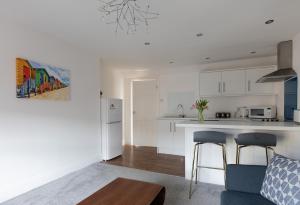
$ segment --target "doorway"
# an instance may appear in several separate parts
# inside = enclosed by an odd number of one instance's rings
[[[156,126],[156,121],[158,110],[158,97],[157,80],[136,80],[132,82],[132,135],[131,144],[137,146],[157,147]]]

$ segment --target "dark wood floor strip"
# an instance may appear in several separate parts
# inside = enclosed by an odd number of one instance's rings
[[[157,154],[157,148],[153,147],[141,147],[131,146],[125,145],[123,155],[119,157],[109,161],[103,163],[115,165],[128,167],[133,168],[166,174],[180,176],[185,177],[185,161],[183,156],[170,155],[164,154]]]

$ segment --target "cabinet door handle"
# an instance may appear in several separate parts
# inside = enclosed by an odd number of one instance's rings
[[[176,123],[174,122],[173,124],[174,132],[176,132]]]
[[[170,132],[172,132],[172,122],[170,122]]]
[[[224,94],[226,91],[226,87],[224,86],[226,86],[224,81],[223,84],[223,90]]]
[[[252,91],[251,90],[251,82],[252,81],[248,80],[248,92]]]
[[[219,93],[221,93],[221,83],[220,81],[218,86],[219,90]]]

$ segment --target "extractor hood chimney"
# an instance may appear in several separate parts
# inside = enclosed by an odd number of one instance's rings
[[[292,66],[293,62],[293,41],[292,40],[288,41],[280,42],[277,47],[277,54],[278,70],[260,78],[257,82],[257,83],[276,82],[284,81],[297,77],[297,73],[293,70]]]

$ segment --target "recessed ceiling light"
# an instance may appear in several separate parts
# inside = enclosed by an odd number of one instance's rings
[[[150,42],[145,42],[144,45],[149,46],[150,44]]]
[[[201,33],[197,33],[196,36],[198,37],[202,37],[204,35]]]
[[[269,20],[264,23],[268,25],[269,24],[275,23],[274,22],[274,20],[272,19]]]
[[[258,52],[255,51],[251,51],[250,54],[256,54]]]
[[[204,58],[207,60],[208,60],[212,59],[209,57]]]

